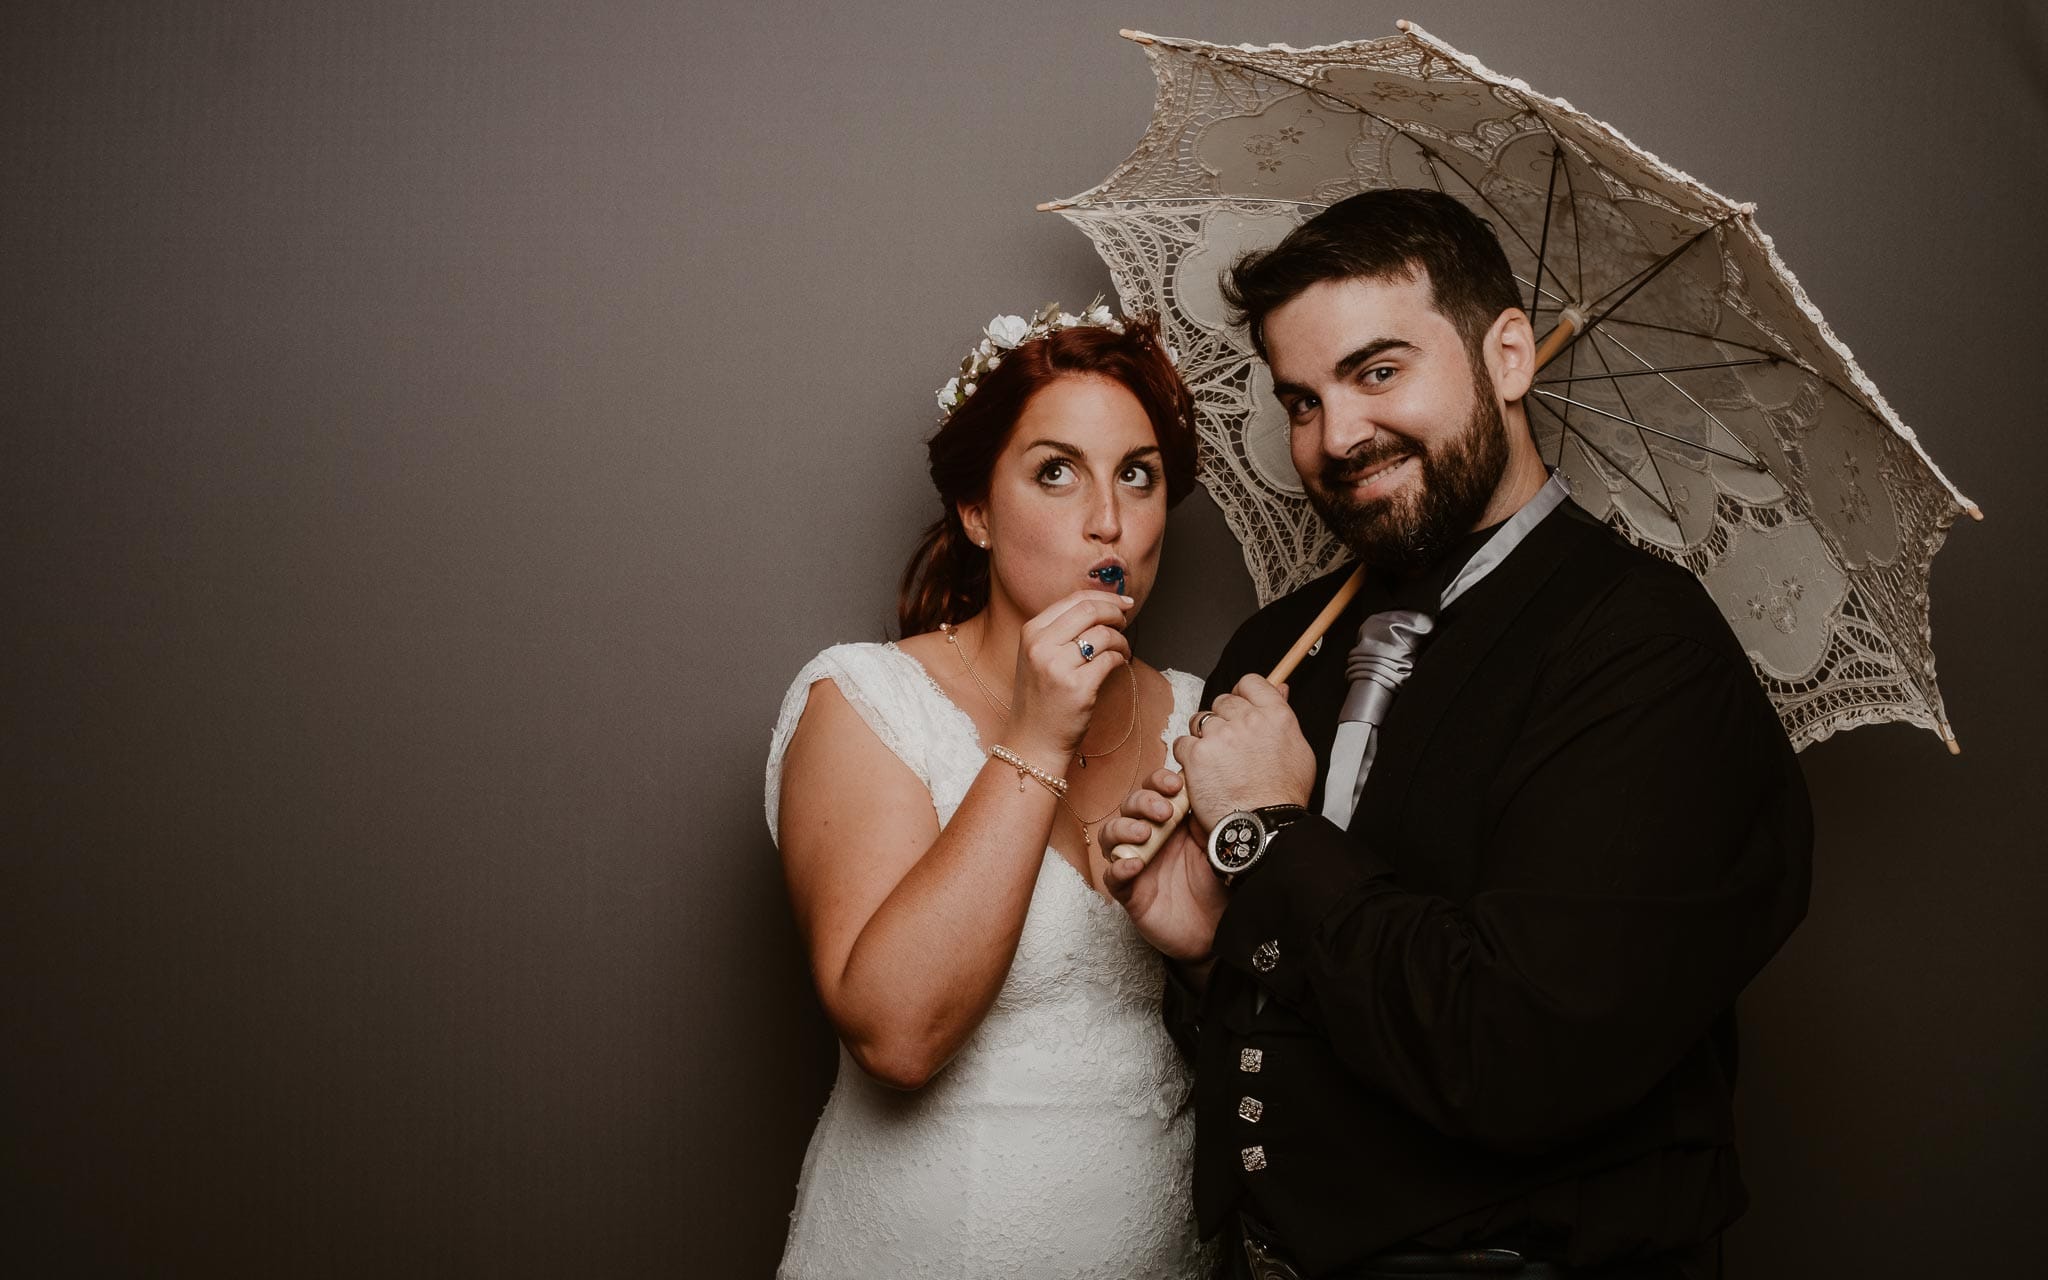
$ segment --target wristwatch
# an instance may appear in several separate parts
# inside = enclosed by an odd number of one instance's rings
[[[1308,816],[1308,810],[1300,805],[1282,804],[1246,811],[1236,811],[1229,814],[1211,830],[1208,842],[1208,859],[1212,867],[1228,884],[1247,872],[1257,863],[1277,832],[1292,823]]]

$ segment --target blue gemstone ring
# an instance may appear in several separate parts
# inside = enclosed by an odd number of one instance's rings
[[[1097,651],[1092,644],[1084,640],[1076,640],[1081,655],[1084,661],[1091,661]]]

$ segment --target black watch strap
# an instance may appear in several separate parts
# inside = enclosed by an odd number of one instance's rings
[[[1261,819],[1270,834],[1276,834],[1279,830],[1292,823],[1310,817],[1310,811],[1304,806],[1289,804],[1282,804],[1263,807],[1254,811]]]

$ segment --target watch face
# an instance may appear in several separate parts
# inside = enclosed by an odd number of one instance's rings
[[[1211,865],[1224,874],[1234,874],[1242,871],[1256,861],[1262,847],[1264,833],[1256,818],[1248,814],[1239,813],[1228,818],[1215,830],[1211,856]]]

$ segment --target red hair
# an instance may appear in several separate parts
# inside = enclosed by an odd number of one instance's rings
[[[1096,376],[1119,383],[1135,396],[1151,421],[1160,450],[1169,508],[1192,489],[1197,463],[1193,398],[1165,352],[1155,318],[1125,320],[1121,334],[1097,325],[1062,329],[1005,353],[997,369],[981,377],[975,392],[951,414],[928,443],[930,473],[944,509],[919,539],[901,580],[898,599],[899,634],[906,636],[965,621],[987,606],[990,586],[987,553],[970,540],[958,515],[959,504],[980,502],[987,496],[996,463],[1031,397],[1061,377]]]

